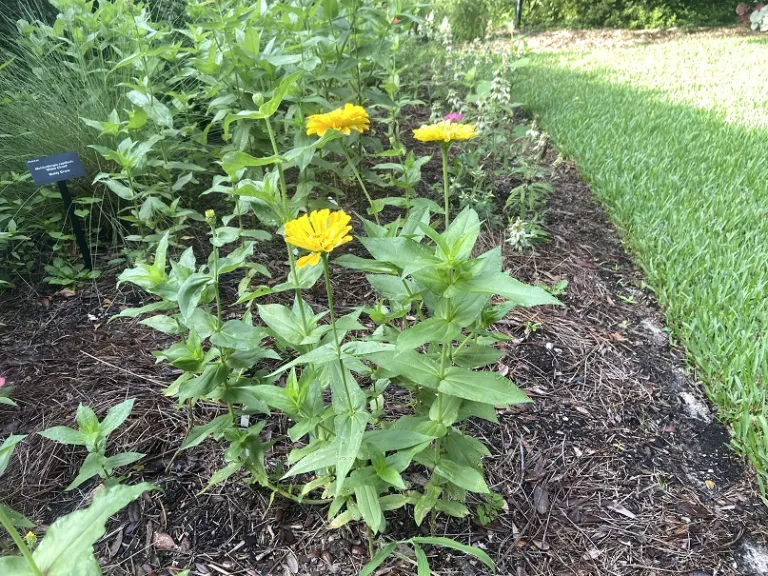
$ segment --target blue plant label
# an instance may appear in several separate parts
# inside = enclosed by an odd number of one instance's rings
[[[31,173],[34,183],[39,186],[45,185],[61,181],[85,176],[86,172],[76,152],[72,151],[26,161],[26,163]]]

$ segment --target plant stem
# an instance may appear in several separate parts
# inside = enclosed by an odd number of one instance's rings
[[[273,484],[268,481],[266,483],[266,487],[280,495],[288,499],[301,504],[314,505],[327,505],[332,503],[334,499],[306,499],[296,496],[274,484]]]
[[[222,309],[219,286],[219,249],[215,245],[213,251],[214,285],[217,315],[217,331],[220,331],[222,327]],[[216,235],[215,224],[211,224],[212,238],[216,241]]]
[[[375,209],[371,196],[370,196],[364,183],[347,150],[342,143],[342,149],[345,156],[361,188],[369,204],[373,213],[376,223],[380,225],[380,221],[378,215],[378,213]]]
[[[340,343],[336,326],[336,319],[333,301],[329,272],[328,256],[327,253],[323,253],[322,258],[324,269],[325,284],[333,335],[335,344],[344,387],[347,399],[350,415],[354,414],[354,410],[349,389],[346,378],[346,372],[342,358],[341,353]]]
[[[36,576],[42,576],[41,572],[31,555],[30,551],[21,537],[2,506],[0,506],[0,523],[10,535],[14,543],[19,550],[26,561],[32,573]]]
[[[284,223],[290,219],[288,212],[288,195],[284,172],[281,164],[277,163],[281,194],[281,201],[283,209],[283,221]],[[273,152],[275,156],[279,155],[278,149],[269,117],[264,119],[267,129]],[[291,246],[286,244],[288,253],[290,267],[295,281],[298,283],[298,275],[295,260]],[[309,329],[303,303],[299,306],[300,310],[300,314],[305,335],[308,333]],[[298,287],[295,290],[297,298],[300,302],[303,302],[302,289]]]
[[[465,338],[460,344],[453,352],[454,355],[458,353],[465,344],[472,338],[473,334],[469,333]]]
[[[290,268],[294,279],[297,283],[297,287],[295,289],[296,296],[301,304],[299,307],[303,330],[305,335],[307,335],[309,331],[309,326],[307,321],[306,314],[303,303],[302,289],[298,285],[298,272],[295,259],[291,245],[286,244],[289,260]]]
[[[449,200],[448,162],[448,154],[449,144],[445,143],[441,147],[444,190],[444,199],[445,221],[445,228],[447,229],[450,223]]]
[[[374,545],[371,531],[370,527],[366,524],[366,533],[368,546],[369,558],[373,558],[374,556]]]

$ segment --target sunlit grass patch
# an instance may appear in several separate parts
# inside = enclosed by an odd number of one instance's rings
[[[765,384],[768,374],[766,344],[768,273],[768,92],[765,88],[764,64],[768,49],[766,40],[752,37],[722,38],[692,37],[666,43],[616,50],[600,49],[587,54],[565,53],[536,56],[520,77],[517,97],[531,106],[562,151],[574,157],[597,198],[604,203],[630,243],[668,315],[668,321],[687,348],[720,411],[720,417],[732,426],[734,445],[754,463],[763,490],[768,480],[768,419]]]

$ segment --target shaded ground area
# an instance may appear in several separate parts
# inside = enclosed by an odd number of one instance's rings
[[[746,564],[743,543],[765,539],[768,519],[745,466],[727,450],[728,433],[713,419],[702,389],[685,374],[680,353],[669,348],[660,313],[601,210],[591,201],[587,187],[570,165],[558,166],[546,225],[553,241],[525,254],[507,253],[507,264],[521,280],[551,284],[567,278],[566,308],[515,311],[497,327],[515,337],[497,370],[515,379],[536,402],[500,413],[501,426],[476,424],[473,433],[483,436],[494,455],[486,462],[490,487],[504,496],[504,510],[488,527],[471,520],[438,521],[438,531],[487,549],[504,575],[661,575],[713,576],[760,573]],[[108,407],[129,396],[138,398],[132,417],[115,435],[115,446],[151,455],[131,477],[156,482],[165,492],[146,496],[115,519],[99,548],[106,574],[169,574],[188,566],[194,574],[272,575],[355,574],[367,558],[364,531],[356,524],[331,533],[324,528],[324,508],[300,508],[277,497],[270,505],[269,494],[234,480],[196,497],[221,462],[219,447],[209,441],[172,462],[171,458],[186,433],[188,416],[160,393],[176,377],[170,369],[155,365],[150,352],[165,344],[153,331],[130,321],[106,322],[123,307],[141,304],[142,294],[116,286],[106,276],[98,285],[74,295],[45,297],[29,292],[0,300],[0,371],[16,389],[20,410],[1,408],[0,434],[31,433],[55,424],[70,424],[79,401],[91,404],[101,416]],[[20,448],[0,490],[0,498],[43,524],[84,503],[93,483],[74,493],[63,493],[84,454],[33,435]],[[480,565],[440,549],[429,552],[435,574],[469,576],[484,573]],[[389,538],[405,538],[417,532],[407,512],[389,517]],[[405,561],[387,564],[377,575],[415,574],[415,566]],[[213,417],[218,408],[201,406],[192,417],[197,424]],[[286,423],[273,417],[264,434],[280,434]],[[339,277],[350,294],[361,284]],[[485,243],[499,242],[498,233],[487,232]],[[371,298],[362,292],[354,300]]]

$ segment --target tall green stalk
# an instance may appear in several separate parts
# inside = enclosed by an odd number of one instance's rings
[[[378,225],[380,225],[380,221],[372,199],[368,192],[359,172],[353,162],[347,150],[342,143],[342,149],[350,167],[352,170],[368,202],[372,212],[375,220]]]
[[[283,208],[283,225],[291,218],[288,212],[288,196],[284,173],[282,165],[278,163],[278,170],[281,194],[281,201]],[[299,302],[303,302],[302,290],[298,285],[298,273],[292,247],[286,244],[291,272],[297,285],[295,289],[296,296]],[[264,119],[274,155],[279,157],[279,152],[274,134],[269,117]],[[299,306],[302,325],[305,334],[309,333],[309,328],[303,303]]]
[[[21,537],[2,506],[0,506],[0,525],[8,532],[16,546],[19,550],[26,561],[32,573],[36,576],[42,576],[42,573],[35,562],[29,549]]]
[[[214,285],[216,306],[217,318],[217,331],[222,330],[222,308],[220,295],[219,278],[219,248],[215,244],[213,247],[213,267]],[[211,229],[212,239],[215,243],[217,237],[215,215],[212,210],[210,213],[206,212],[206,221],[208,222]]]
[[[448,173],[448,151],[451,144],[446,143],[441,146],[444,192],[445,227],[447,229],[450,223],[449,186]]]
[[[346,378],[346,372],[341,353],[340,342],[336,325],[336,317],[333,302],[332,290],[330,280],[328,257],[327,253],[323,253],[322,258],[324,269],[324,275],[329,312],[334,340],[335,344],[344,387],[347,399],[350,415],[354,414],[354,409],[349,389]]]

